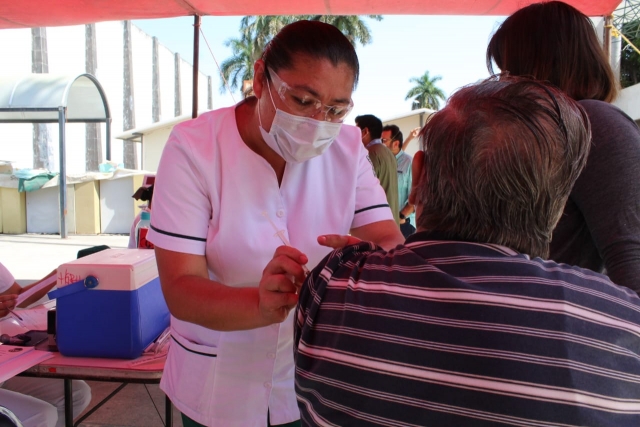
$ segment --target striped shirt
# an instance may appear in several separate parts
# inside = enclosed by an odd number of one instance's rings
[[[405,244],[387,252],[365,242],[332,252],[309,276],[301,291],[296,316],[294,346],[296,391],[302,420],[305,425],[336,426],[487,426],[502,425],[525,426],[640,426],[640,300],[634,292],[611,283],[607,277],[582,269],[530,257],[496,245],[438,239],[437,235],[422,232],[410,237]]]

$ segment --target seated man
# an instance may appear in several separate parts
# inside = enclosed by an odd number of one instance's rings
[[[582,107],[557,90],[540,82],[505,78],[460,89],[421,131],[427,151],[416,153],[412,201],[416,203],[418,232],[400,246],[387,252],[366,241],[332,252],[307,278],[299,294],[294,341],[297,393],[303,424],[351,426],[370,425],[491,426],[495,425],[542,426],[573,425],[640,426],[640,299],[633,291],[613,284],[605,275],[546,260],[553,227],[559,219],[572,186],[586,162],[590,141],[590,125]]]

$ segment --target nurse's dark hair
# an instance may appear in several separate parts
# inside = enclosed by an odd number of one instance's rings
[[[359,63],[355,49],[344,34],[333,25],[317,21],[300,20],[285,26],[267,45],[261,57],[266,66],[276,72],[281,69],[286,69],[292,66],[293,59],[299,55],[306,55],[315,59],[328,59],[335,67],[344,62],[352,71],[354,79],[354,89],[357,84],[359,76]],[[267,69],[265,73],[269,77]]]
[[[487,68],[494,75],[493,62],[497,65],[503,73],[507,71],[510,75],[532,77],[538,80],[548,81],[565,92],[575,100],[594,99],[609,102],[615,99],[618,93],[618,86],[610,65],[597,37],[592,21],[585,15],[570,5],[559,1],[551,1],[529,5],[519,10],[505,20],[492,37],[487,48],[486,57]]]

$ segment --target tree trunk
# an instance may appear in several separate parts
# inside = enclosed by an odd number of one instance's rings
[[[124,32],[123,36],[124,42],[124,82],[123,87],[124,91],[123,96],[123,130],[129,130],[135,128],[135,114],[134,101],[133,78],[132,56],[131,35],[131,21],[124,21]],[[130,169],[137,169],[137,152],[134,141],[124,141],[123,146],[124,167]]]
[[[174,60],[175,73],[174,86],[174,116],[177,117],[182,115],[181,90],[181,75],[180,71],[181,67],[181,61],[179,53],[175,53]]]
[[[159,59],[158,46],[159,46],[157,37],[153,37],[152,40],[152,119],[154,123],[160,121],[161,111],[161,102],[160,79],[160,72]]]
[[[50,170],[54,170],[53,150],[47,124],[41,123],[33,123],[33,138],[32,142],[33,148],[33,168],[38,169],[40,168]],[[46,27],[31,28],[32,38],[32,73],[48,73],[48,57],[46,33]]]
[[[102,156],[101,127],[100,123],[86,123],[85,164],[86,171],[98,171]],[[85,66],[86,72],[95,76],[97,73],[96,29],[94,24],[87,24],[85,27]]]

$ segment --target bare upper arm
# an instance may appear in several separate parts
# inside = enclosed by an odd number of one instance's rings
[[[204,255],[197,255],[177,252],[155,247],[155,255],[162,287],[169,286],[185,276],[193,276],[205,278],[209,279],[206,259]]]

